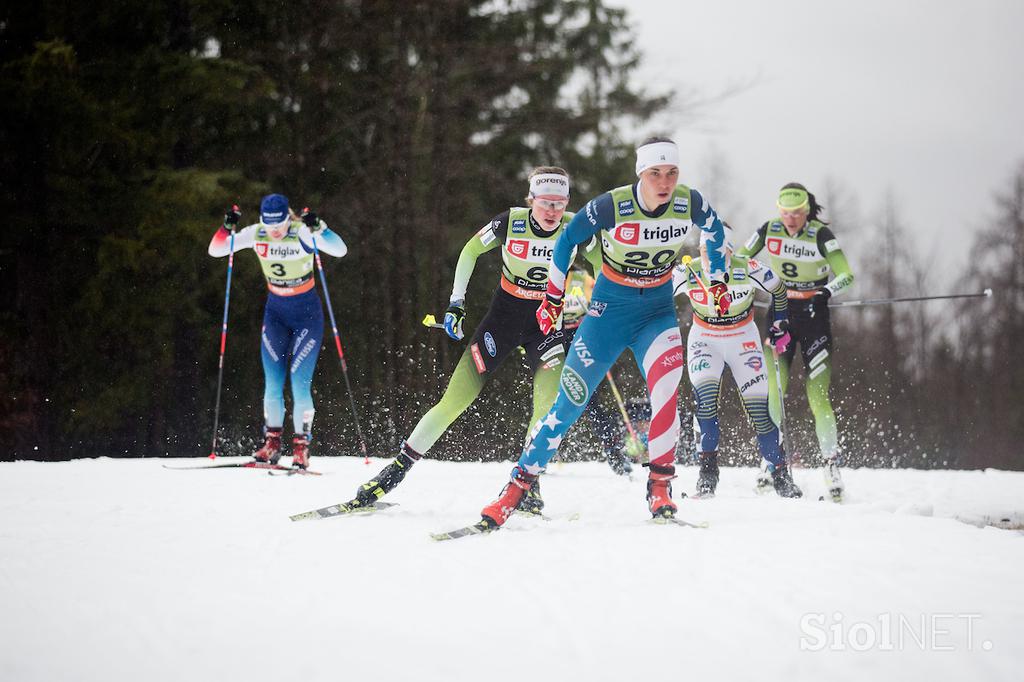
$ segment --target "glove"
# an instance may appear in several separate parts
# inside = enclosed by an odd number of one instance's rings
[[[815,293],[811,300],[813,307],[820,307],[827,306],[828,302],[832,295],[832,292],[827,287],[823,287]]]
[[[791,340],[791,336],[788,330],[789,324],[787,319],[781,319],[776,321],[768,328],[768,340],[775,349],[776,353],[781,354],[785,352]]]
[[[464,301],[460,299],[455,301],[451,302],[445,313],[444,320],[444,329],[448,336],[455,340],[460,340],[464,338],[463,323],[465,315]]]
[[[310,230],[312,232],[316,233],[323,227],[316,213],[312,211],[308,208],[304,208],[300,216],[303,222]]]
[[[549,294],[546,294],[544,299],[538,308],[536,314],[536,318],[540,329],[546,336],[556,329],[563,308],[563,302],[560,298],[556,298]]]
[[[716,307],[719,316],[727,315],[731,304],[731,296],[728,292],[728,286],[726,282],[722,281],[712,280],[709,289]]]
[[[238,225],[242,214],[238,206],[239,205],[233,205],[225,214],[223,224],[224,227],[229,230],[234,230]]]

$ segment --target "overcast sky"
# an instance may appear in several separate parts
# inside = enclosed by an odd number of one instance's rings
[[[807,0],[632,0],[608,3],[628,7],[645,60],[638,75],[648,90],[670,89],[712,96],[738,85],[749,84],[737,95],[699,109],[697,120],[674,115],[656,123],[681,145],[683,182],[704,190],[721,214],[745,237],[773,212],[777,188],[794,179],[819,192],[830,177],[855,194],[860,215],[867,221],[878,218],[886,188],[894,191],[900,217],[924,253],[945,261],[971,242],[967,233],[980,225],[994,191],[1006,188],[1017,163],[1024,157],[1024,0],[972,0],[965,2],[910,0],[811,1]],[[839,234],[840,240],[856,253],[868,246],[866,234]],[[729,182],[722,183],[713,164],[716,157],[728,172]]]

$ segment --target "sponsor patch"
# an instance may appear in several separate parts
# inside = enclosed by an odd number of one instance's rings
[[[591,353],[584,343],[582,338],[577,338],[573,344],[574,349],[578,357],[585,367],[591,366],[595,361]]]
[[[591,301],[587,311],[586,315],[594,317],[601,317],[607,308],[607,303],[600,301]]]
[[[777,256],[781,253],[782,241],[780,238],[768,238],[766,241],[766,247],[771,254]]]
[[[688,198],[684,197],[676,197],[673,202],[673,210],[678,213],[686,213],[688,210]]]
[[[569,400],[575,405],[581,407],[587,404],[589,396],[589,391],[586,383],[580,375],[569,366],[565,366],[562,371],[560,378],[561,389]]]
[[[818,365],[824,366],[822,364],[829,355],[828,349],[823,349],[813,357],[808,364],[810,367],[814,368]],[[817,376],[813,372],[811,376]],[[821,369],[819,367],[815,369]]]
[[[513,239],[508,241],[506,249],[509,253],[518,258],[524,258],[527,254],[529,246],[528,240],[521,240]]]
[[[825,250],[830,252],[832,251],[839,250],[840,248],[839,244],[837,239],[831,239],[826,242],[824,246]]]
[[[478,347],[478,344],[472,344],[471,349],[471,354],[478,372],[480,374],[486,373],[486,366]]]
[[[760,372],[763,368],[763,359],[761,355],[755,355],[748,358],[744,362],[744,364],[756,372]]]
[[[808,374],[808,379],[812,379],[815,378],[822,373],[827,369],[827,365],[821,364],[814,369]]]
[[[255,251],[260,258],[266,258],[268,253],[268,243],[262,242],[257,242],[254,246]]]
[[[512,221],[511,228],[512,233],[517,234],[522,234],[527,232],[527,226],[526,221],[521,219],[517,219]]]
[[[747,351],[754,350],[754,351],[758,350],[758,345],[756,342],[746,341],[742,343],[742,350]]]
[[[619,202],[618,207],[618,211],[620,215],[625,216],[631,215],[635,213],[634,203],[632,199],[628,199]]]
[[[747,241],[745,245],[746,248],[752,250],[757,244],[759,235],[756,231]]]
[[[740,393],[743,393],[750,388],[759,383],[763,382],[766,378],[766,374],[760,374],[743,384],[740,388]]]
[[[618,242],[634,246],[638,244],[640,233],[640,223],[622,223],[615,230],[615,238]]]
[[[483,339],[487,351],[491,357],[496,357],[496,344],[492,335],[489,331],[485,333]]]
[[[542,354],[540,359],[543,361],[546,361],[553,357],[561,357],[564,351],[561,344],[550,347],[546,352]]]
[[[689,369],[691,373],[698,373],[698,372],[710,369],[711,365],[709,361],[705,356],[698,359],[691,361],[689,365]]]

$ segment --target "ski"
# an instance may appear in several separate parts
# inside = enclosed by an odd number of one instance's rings
[[[670,514],[656,516],[650,520],[651,522],[659,525],[665,525],[672,524],[692,528],[706,528],[710,525],[705,521],[698,524],[692,523],[676,517]]]
[[[322,472],[299,468],[289,467],[282,471],[277,469],[268,471],[268,475],[275,476],[311,475],[320,476]]]
[[[697,500],[712,499],[716,496],[714,492],[701,493],[699,492],[691,496],[691,499]]]
[[[291,521],[316,520],[351,514],[367,514],[386,509],[390,507],[397,506],[397,503],[381,502],[377,502],[369,506],[363,506],[358,504],[355,499],[348,502],[340,503],[317,509],[289,516]]]
[[[292,467],[277,464],[273,464],[261,462],[249,461],[247,462],[238,462],[214,464],[180,466],[162,465],[165,469],[178,470],[218,469],[227,468],[245,468],[284,471],[293,471]],[[316,472],[307,471],[307,473],[318,475]]]
[[[541,512],[533,512],[519,509],[514,512],[517,515],[529,518],[538,518],[549,522],[557,520],[560,518],[547,515]],[[580,517],[580,512],[573,512],[564,519],[568,521],[577,521]]]
[[[483,520],[478,523],[462,527],[451,531],[439,533],[431,533],[430,536],[434,541],[443,541],[461,538],[473,535],[485,534],[499,530],[500,526],[493,525],[493,522]]]

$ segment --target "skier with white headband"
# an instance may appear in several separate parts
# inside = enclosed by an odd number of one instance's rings
[[[602,268],[588,310],[571,346],[560,379],[560,390],[553,406],[532,431],[531,438],[497,500],[483,508],[476,532],[498,528],[529,496],[549,460],[555,455],[564,435],[581,414],[609,368],[627,347],[631,349],[646,381],[652,410],[648,441],[650,469],[647,490],[648,509],[655,519],[673,518],[677,508],[671,497],[671,480],[675,477],[674,452],[679,432],[677,390],[685,366],[682,343],[673,300],[672,273],[686,239],[695,234],[694,226],[705,233],[710,263],[709,292],[718,314],[726,314],[730,302],[726,285],[724,227],[714,211],[698,191],[679,184],[679,153],[676,144],[667,138],[656,137],[646,140],[637,150],[636,183],[611,190],[594,198],[572,219],[555,244],[546,293],[536,314],[538,326],[546,333],[555,328],[561,317],[565,283],[574,247],[601,236]]]
[[[536,168],[530,175],[527,207],[513,207],[496,216],[479,230],[463,248],[458,261],[449,306],[444,317],[444,329],[452,339],[462,340],[466,291],[478,257],[501,246],[502,270],[491,304],[454,371],[443,396],[419,422],[401,447],[398,456],[372,479],[360,487],[353,502],[355,506],[369,506],[396,487],[412,467],[475,400],[489,377],[515,349],[520,347],[525,351],[526,361],[534,375],[531,426],[551,407],[558,390],[558,379],[565,357],[561,328],[538,329],[535,316],[538,301],[544,298],[548,280],[548,268],[554,245],[574,214],[566,211],[570,193],[570,179],[565,169],[549,166]],[[600,267],[600,251],[592,238],[584,250],[594,270]],[[538,487],[530,501],[531,509],[539,510],[542,506]],[[570,261],[576,252],[574,247],[567,255]]]

